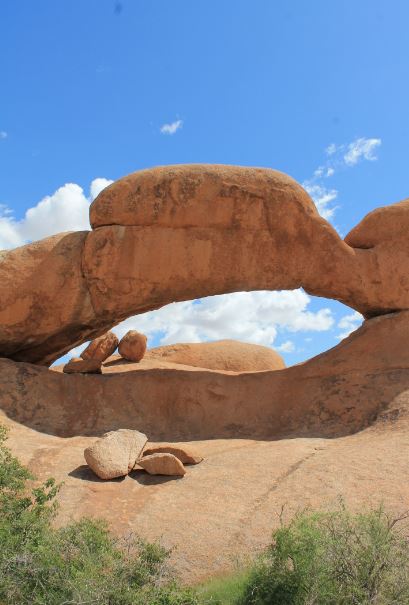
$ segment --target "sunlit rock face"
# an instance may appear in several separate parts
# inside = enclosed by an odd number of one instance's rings
[[[370,215],[343,241],[336,232],[318,213],[310,197],[298,183],[286,175],[269,169],[213,165],[182,165],[155,168],[134,173],[114,183],[102,191],[90,207],[92,231],[60,234],[0,255],[0,356],[47,366],[75,346],[100,335],[129,316],[158,308],[171,302],[243,290],[279,290],[303,287],[308,293],[339,300],[369,317],[409,308],[409,241],[402,226],[408,219],[409,207],[407,203],[378,210],[375,220]]]

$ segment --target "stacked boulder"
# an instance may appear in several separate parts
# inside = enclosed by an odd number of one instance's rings
[[[197,464],[203,460],[202,456],[192,448],[183,445],[167,443],[146,446],[148,439],[146,435],[136,430],[120,429],[105,434],[92,445],[84,450],[84,456],[88,465],[99,478],[106,480],[127,476],[135,467],[139,467],[152,475],[184,476],[186,472],[184,464]]]
[[[99,337],[91,341],[89,345],[84,349],[80,355],[82,359],[87,360],[92,359],[100,361],[102,364],[108,357],[112,355],[118,346],[119,341],[116,335],[113,332],[109,331]]]
[[[119,354],[125,359],[131,361],[137,362],[141,361],[145,354],[147,347],[147,337],[143,334],[140,333],[135,330],[130,330],[124,336],[119,343],[118,350]]]
[[[147,347],[147,337],[135,330],[129,330],[120,341],[114,333],[110,331],[91,341],[80,355],[80,358],[72,358],[68,363],[64,365],[63,372],[68,374],[73,373],[82,373],[84,374],[93,373],[102,374],[102,365],[115,351],[118,348],[120,354],[124,359],[135,362],[141,361],[145,354]]]

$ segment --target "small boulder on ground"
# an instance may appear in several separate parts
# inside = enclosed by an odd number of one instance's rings
[[[147,441],[146,435],[136,430],[120,429],[115,431],[111,431],[105,434],[92,445],[84,450],[84,456],[87,463],[96,475],[102,479],[111,479],[127,475],[132,470],[140,456]]]
[[[146,351],[147,345],[147,338],[144,334],[140,333],[135,330],[130,330],[124,336],[119,343],[118,350],[120,355],[125,359],[132,361],[139,362],[144,356]]]
[[[152,475],[181,476],[185,475],[186,471],[181,461],[175,456],[169,453],[153,453],[155,454],[148,455],[137,461],[137,464]]]
[[[91,341],[88,346],[84,349],[80,355],[84,360],[93,359],[98,360],[103,363],[107,358],[113,354],[117,347],[119,342],[117,336],[113,332],[109,331],[106,333]]]
[[[171,454],[180,460],[184,464],[197,464],[201,462],[204,458],[198,452],[189,446],[175,444],[169,443],[161,443],[154,445],[149,445],[144,449],[143,453],[143,457],[158,453],[166,453]]]
[[[69,362],[65,364],[63,368],[63,372],[69,374],[73,373],[94,374],[102,374],[101,361],[94,359],[90,359],[72,358]]]

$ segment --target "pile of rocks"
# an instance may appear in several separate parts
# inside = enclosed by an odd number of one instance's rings
[[[92,470],[99,478],[107,480],[125,476],[135,468],[141,468],[152,475],[184,476],[186,472],[184,464],[197,464],[204,460],[202,456],[192,448],[179,444],[165,443],[147,446],[148,439],[146,435],[136,430],[120,429],[105,434],[92,445],[84,450],[84,456],[87,463]]]
[[[64,366],[63,371],[68,374],[73,373],[89,373],[102,374],[102,363],[116,351],[117,347],[119,353],[124,359],[135,362],[139,362],[144,357],[147,347],[147,338],[144,334],[140,333],[135,330],[129,330],[120,341],[114,333],[109,331],[97,338],[93,340],[89,344],[80,355],[80,358],[73,358]]]

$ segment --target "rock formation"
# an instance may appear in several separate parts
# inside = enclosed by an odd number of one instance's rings
[[[119,342],[117,336],[112,332],[108,331],[108,332],[91,341],[89,345],[83,350],[80,356],[85,360],[90,359],[94,359],[102,362],[104,361],[113,354],[117,347]]]
[[[409,388],[409,310],[366,320],[363,325],[335,347],[301,364],[281,370],[237,373],[218,371],[147,359],[134,364],[125,361],[105,362],[102,376],[69,375],[31,364],[0,360],[0,398],[2,411],[13,419],[39,431],[67,437],[78,435],[97,435],[121,427],[143,431],[153,440],[169,442],[219,438],[273,439],[287,437],[331,437],[350,434],[370,425],[388,406],[394,405]]]
[[[130,361],[139,362],[144,356],[146,351],[147,345],[147,337],[135,330],[129,330],[124,336],[119,343],[118,350],[119,354],[125,359]]]
[[[63,366],[63,372],[69,374],[79,373],[86,374],[102,374],[102,366],[101,362],[97,359],[91,359],[73,358]]]
[[[0,373],[0,422],[11,428],[10,445],[14,453],[43,481],[51,475],[62,484],[58,523],[89,516],[109,518],[111,530],[121,535],[132,531],[149,540],[163,538],[172,551],[173,562],[186,581],[197,582],[231,567],[232,554],[245,556],[267,545],[284,504],[288,518],[303,508],[331,508],[340,495],[354,511],[381,503],[398,515],[407,507],[409,436],[409,309],[408,251],[409,200],[373,211],[342,240],[318,214],[306,192],[290,178],[270,170],[216,166],[179,166],[143,171],[120,180],[102,192],[91,207],[92,232],[60,234],[0,255]],[[149,351],[138,364],[113,356],[102,363],[102,375],[68,374],[42,367],[81,342],[98,337],[124,318],[174,301],[238,290],[295,288],[301,286],[308,292],[341,300],[366,315],[363,326],[330,350],[300,365],[282,369],[276,356],[253,358],[254,348],[241,355],[224,342],[207,345],[181,345]],[[199,461],[203,454],[209,463],[191,467],[187,481],[171,481],[136,471],[125,477],[137,462],[149,472],[186,472],[182,464]],[[93,473],[104,479],[124,476],[124,481],[97,481]],[[146,436],[132,429],[144,430],[154,440],[146,445]],[[276,369],[259,368],[266,361]],[[111,431],[124,425],[128,430]]]
[[[216,370],[239,372],[276,370],[286,368],[285,363],[282,357],[275,351],[268,347],[231,340],[224,340],[215,342],[195,343],[187,343],[164,346],[155,348],[148,351],[146,357],[147,359],[177,363],[189,366],[206,368]]]
[[[0,355],[16,360],[48,365],[75,346],[103,334],[114,325],[131,315],[159,308],[167,303],[211,295],[244,290],[304,288],[308,293],[339,300],[369,317],[409,308],[409,281],[407,277],[409,243],[404,225],[408,222],[409,204],[405,202],[372,213],[343,240],[318,213],[311,199],[301,186],[288,176],[269,169],[204,165],[162,167],[138,172],[117,181],[101,192],[91,206],[92,232],[63,233],[0,255]]]
[[[127,475],[134,467],[141,454],[144,447],[147,441],[146,435],[135,430],[120,429],[106,433],[102,438],[97,440],[92,446],[87,447],[84,451],[84,456],[87,463],[96,475],[102,479],[111,479]]]
[[[138,465],[152,475],[185,476],[186,471],[181,461],[175,456],[169,453],[156,453],[144,456],[144,457],[138,461]]]

